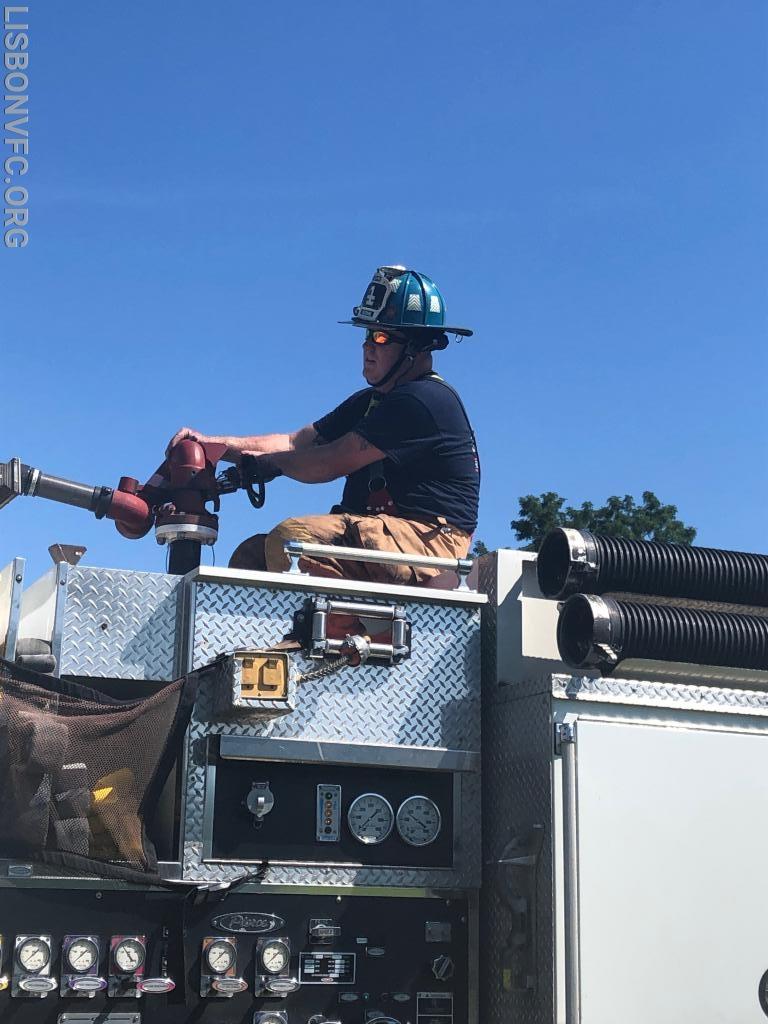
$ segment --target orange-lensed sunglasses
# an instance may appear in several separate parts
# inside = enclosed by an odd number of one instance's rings
[[[365,341],[378,345],[384,346],[393,343],[404,344],[408,341],[405,337],[394,332],[389,332],[368,328],[365,334]]]

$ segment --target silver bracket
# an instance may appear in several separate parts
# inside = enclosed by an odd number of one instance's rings
[[[299,569],[299,561],[300,557],[303,552],[303,546],[301,542],[291,540],[284,543],[284,549],[289,559],[289,567],[287,572],[294,575],[300,575],[305,576],[308,574]]]
[[[473,559],[461,559],[457,559],[456,570],[458,581],[457,585],[455,589],[459,591],[470,591],[468,584],[468,577],[472,570],[474,563]]]
[[[100,1011],[92,1013],[70,1012],[61,1013],[57,1018],[57,1024],[141,1024],[141,1013],[135,1012],[110,1012]]]
[[[565,744],[574,744],[576,741],[576,721],[575,717],[570,717],[561,722],[556,722],[554,728],[554,751],[556,756],[560,756],[562,752],[562,746]]]

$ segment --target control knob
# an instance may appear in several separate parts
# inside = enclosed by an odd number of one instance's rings
[[[432,973],[437,980],[447,980],[453,977],[455,970],[455,965],[453,959],[449,956],[445,954],[440,954],[433,959],[431,963]]]
[[[327,1018],[322,1014],[315,1014],[309,1018],[307,1024],[342,1024],[342,1022],[338,1020],[332,1020]]]

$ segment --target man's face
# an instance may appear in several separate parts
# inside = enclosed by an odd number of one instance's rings
[[[403,355],[404,344],[394,341],[390,341],[386,344],[378,344],[370,340],[365,340],[363,344],[363,376],[369,385],[375,386],[377,382],[382,380]]]

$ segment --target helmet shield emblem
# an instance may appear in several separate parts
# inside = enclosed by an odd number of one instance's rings
[[[376,270],[363,298],[360,305],[353,310],[353,315],[359,319],[372,321],[380,319],[388,300],[397,290],[401,281],[400,275],[404,272],[404,268],[396,267],[383,267]]]

